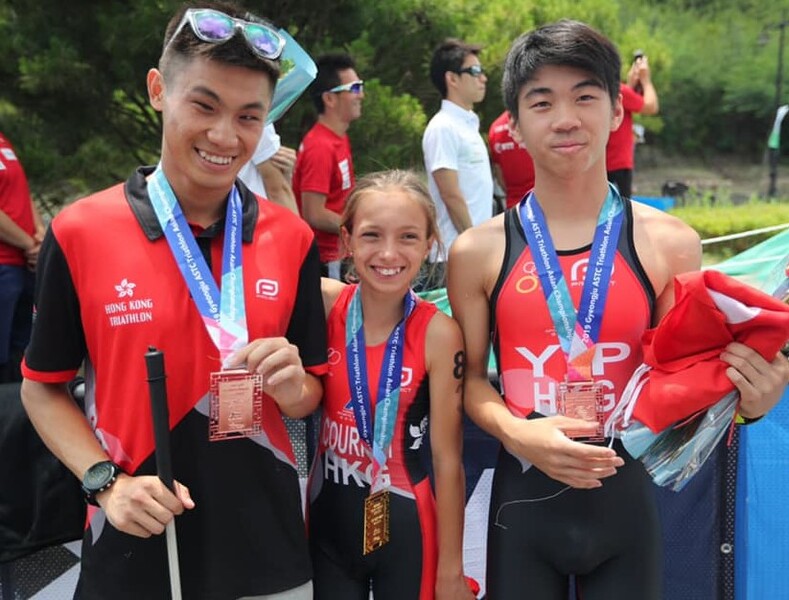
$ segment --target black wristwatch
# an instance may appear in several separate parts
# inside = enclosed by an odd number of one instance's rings
[[[101,492],[109,488],[116,480],[122,469],[116,464],[111,461],[108,460],[97,463],[88,468],[83,477],[81,486],[85,496],[85,500],[88,504],[99,506],[96,500],[96,495]]]

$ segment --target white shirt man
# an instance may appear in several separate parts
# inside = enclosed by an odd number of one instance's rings
[[[477,55],[479,48],[454,40],[448,40],[435,51],[431,67],[431,78],[443,97],[440,111],[430,120],[423,137],[423,149],[429,189],[437,208],[438,220],[445,252],[433,251],[431,262],[443,262],[450,246],[461,232],[492,217],[493,182],[486,145],[479,131],[479,119],[472,109],[475,104],[484,98],[487,80]]]

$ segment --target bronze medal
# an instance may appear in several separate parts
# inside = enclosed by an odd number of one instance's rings
[[[603,387],[601,383],[590,381],[583,381],[579,382],[564,382],[559,385],[559,412],[565,416],[597,423],[597,429],[591,435],[588,431],[578,430],[564,430],[565,435],[573,439],[580,441],[598,442],[604,440],[604,430],[605,414],[603,402]]]
[[[210,377],[209,406],[209,441],[216,441],[256,435],[261,432],[262,422],[262,377],[256,373],[251,373],[245,370],[213,372]]]

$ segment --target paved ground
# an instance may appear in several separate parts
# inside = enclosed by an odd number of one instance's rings
[[[655,149],[639,145],[636,150],[636,168],[634,176],[634,195],[663,196],[661,188],[666,182],[673,181],[683,182],[699,194],[714,194],[725,202],[739,203],[747,200],[753,195],[765,195],[768,188],[768,168],[766,163],[756,163],[739,160],[731,157],[719,157],[706,160],[690,157],[668,157],[660,155]],[[789,164],[779,167],[777,185],[779,196],[789,197]]]

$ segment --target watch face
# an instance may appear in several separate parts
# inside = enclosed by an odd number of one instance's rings
[[[86,472],[83,484],[88,490],[98,490],[107,485],[112,480],[116,473],[114,465],[110,461],[105,461],[94,465]]]

